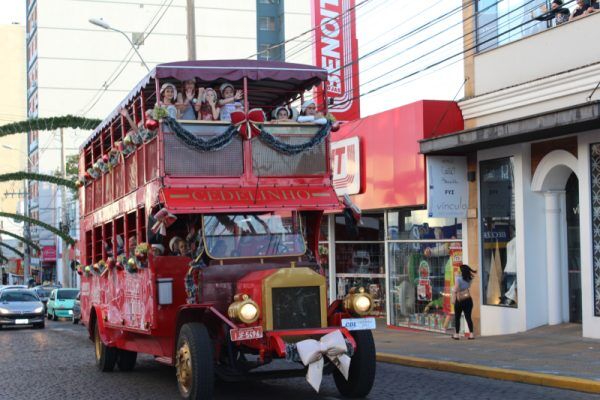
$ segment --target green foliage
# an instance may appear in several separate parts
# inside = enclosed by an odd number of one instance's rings
[[[0,234],[3,234],[14,238],[20,241],[37,250],[37,251],[41,251],[41,248],[36,244],[32,241],[8,231],[2,230],[0,230]]]
[[[2,212],[0,212],[0,217],[4,217],[14,219],[20,221],[27,222],[34,225],[39,226],[51,232],[60,237],[64,240],[69,244],[74,244],[75,240],[68,235],[56,228],[48,224],[41,221],[17,214]]]
[[[20,256],[22,258],[24,258],[24,254],[20,251],[14,247],[0,241],[0,246],[2,246],[12,251],[16,254]]]
[[[101,123],[101,120],[84,118],[71,115],[67,115],[65,116],[30,119],[23,121],[16,122],[0,126],[0,137],[20,133],[24,133],[29,131],[42,130],[54,130],[60,128],[68,128],[93,129]]]
[[[0,174],[0,182],[6,181],[17,180],[27,180],[40,181],[52,183],[58,185],[65,186],[69,188],[74,190],[76,189],[75,182],[61,178],[56,176],[36,173],[30,172],[14,172],[12,173]]]

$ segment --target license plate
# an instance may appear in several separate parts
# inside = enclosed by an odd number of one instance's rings
[[[73,311],[72,310],[68,310],[68,314],[71,315],[73,315]]]
[[[16,324],[20,325],[27,324],[29,323],[28,319],[16,319],[15,321],[15,325]]]
[[[257,327],[239,328],[230,330],[230,336],[232,341],[240,341],[247,340],[258,339],[263,337],[263,331],[262,326],[255,326]]]
[[[376,329],[376,325],[375,318],[372,317],[368,318],[360,318],[342,319],[342,326],[351,331],[354,330],[371,330]]]

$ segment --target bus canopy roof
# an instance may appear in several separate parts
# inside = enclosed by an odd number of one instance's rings
[[[195,78],[199,85],[206,84],[216,85],[226,81],[234,83],[239,82],[244,78],[248,78],[249,103],[252,108],[282,104],[327,79],[327,70],[309,65],[272,61],[238,60],[185,61],[159,64],[144,77],[118,106],[107,116],[82,145],[82,149],[98,136],[100,131],[110,124],[122,108],[129,104],[141,91],[154,92],[155,88],[149,84],[157,78],[165,82],[174,80],[183,81]],[[146,108],[153,108],[154,104],[148,104]]]

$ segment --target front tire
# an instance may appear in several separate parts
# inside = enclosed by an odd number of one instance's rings
[[[132,371],[135,366],[137,358],[137,352],[130,351],[121,349],[118,350],[117,364],[120,371]]]
[[[362,398],[367,396],[373,387],[375,377],[376,365],[376,354],[374,341],[371,331],[367,330],[363,331],[354,331],[352,334],[357,346],[351,360],[348,379],[347,381],[338,369],[333,372],[335,384],[338,390],[344,397],[355,398]]]
[[[96,365],[99,370],[103,372],[109,372],[113,370],[117,359],[118,349],[113,347],[106,346],[102,341],[99,332],[99,328],[97,322],[94,329],[94,341],[95,351]]]
[[[202,323],[188,323],[183,325],[178,336],[176,354],[175,353],[176,374],[180,393],[184,399],[197,400],[201,399],[204,400],[212,399],[214,386],[214,365],[212,341],[206,328]]]

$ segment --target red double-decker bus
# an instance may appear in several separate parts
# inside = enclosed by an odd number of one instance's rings
[[[331,373],[342,395],[361,398],[370,392],[375,376],[375,351],[371,330],[375,320],[366,317],[372,308],[372,300],[362,288],[354,288],[344,300],[328,303],[325,274],[318,257],[319,230],[323,212],[341,209],[332,186],[329,157],[329,136],[332,122],[298,123],[291,119],[267,121],[264,115],[304,100],[304,94],[327,81],[327,71],[311,66],[286,63],[230,60],[177,62],[157,65],[104,121],[82,146],[80,157],[81,241],[81,319],[95,345],[96,364],[101,371],[134,369],[138,352],[154,355],[158,362],[175,366],[179,392],[186,399],[211,399],[215,376],[225,380],[261,379],[306,375],[310,384],[318,391],[322,373]],[[231,120],[203,120],[202,113],[207,101],[213,110],[229,108]],[[280,358],[276,368],[260,368]]]

